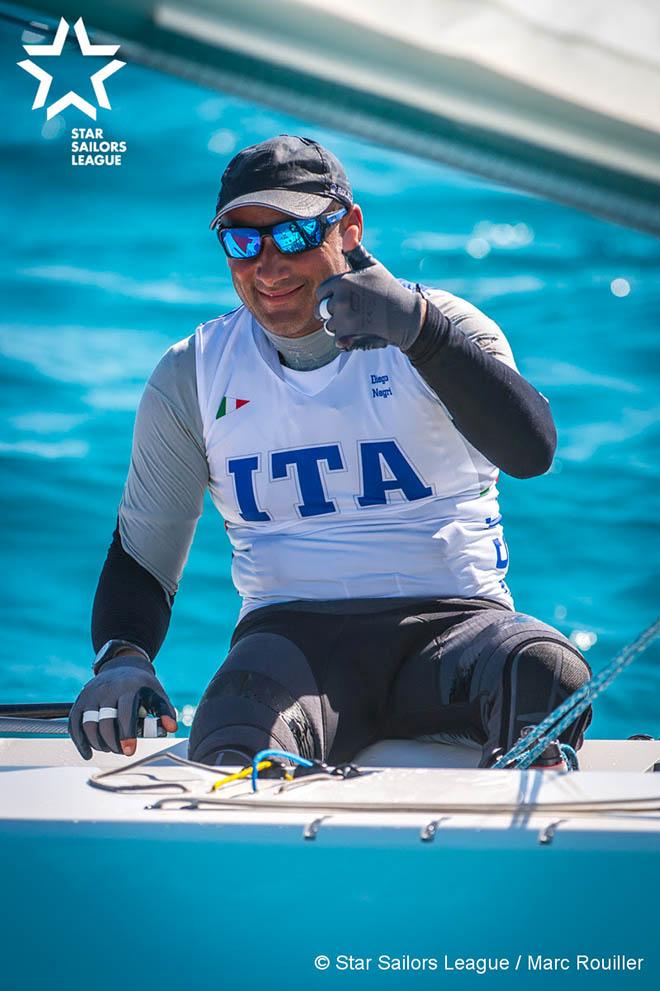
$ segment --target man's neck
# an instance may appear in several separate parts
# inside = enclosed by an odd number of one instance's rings
[[[334,336],[327,334],[323,327],[304,336],[295,338],[291,338],[275,334],[262,327],[264,333],[279,353],[281,362],[294,370],[310,370],[322,367],[338,357],[340,352],[336,346]]]

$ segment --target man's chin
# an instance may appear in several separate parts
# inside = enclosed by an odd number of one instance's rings
[[[292,338],[305,336],[315,329],[311,324],[309,319],[305,320],[293,307],[288,311],[284,309],[277,313],[266,312],[259,306],[253,312],[261,326],[270,332],[285,337]]]

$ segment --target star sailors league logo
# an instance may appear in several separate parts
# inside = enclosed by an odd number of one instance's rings
[[[34,58],[61,56],[70,27],[67,21],[62,17],[60,21],[52,44],[27,44],[23,46],[26,53]],[[51,120],[69,106],[74,106],[94,120],[97,118],[97,107],[73,91],[69,91],[61,98],[47,106],[46,113],[47,120]],[[126,64],[114,58],[110,62],[91,75],[90,79],[99,108],[112,109],[103,83]],[[30,58],[16,64],[37,79],[39,83],[32,109],[39,109],[45,106],[53,79],[52,75],[34,63]],[[120,45],[91,44],[81,17],[73,26],[82,56],[110,57],[115,55]]]

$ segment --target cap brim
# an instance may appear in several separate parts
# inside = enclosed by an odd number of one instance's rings
[[[298,219],[304,219],[316,216],[323,212],[333,200],[332,196],[302,193],[290,190],[276,189],[246,194],[231,201],[222,208],[215,216],[210,225],[211,230],[215,227],[223,216],[236,209],[246,206],[265,206],[286,213]]]

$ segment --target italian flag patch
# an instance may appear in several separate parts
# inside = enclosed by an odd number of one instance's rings
[[[216,420],[235,411],[248,404],[250,400],[236,398],[227,395],[222,398],[216,414]]]

